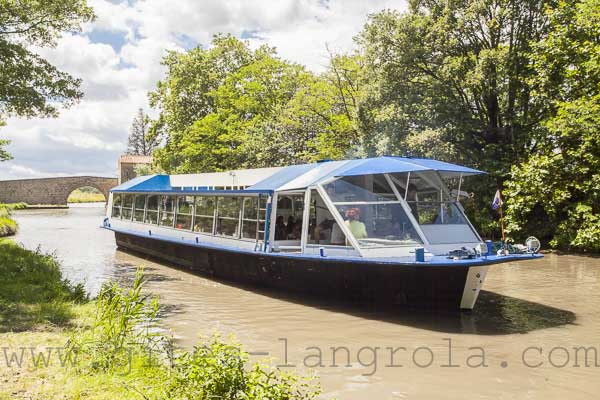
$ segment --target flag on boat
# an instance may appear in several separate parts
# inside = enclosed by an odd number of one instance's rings
[[[497,209],[503,205],[503,202],[501,197],[500,190],[497,190],[492,203],[492,209],[496,210]]]

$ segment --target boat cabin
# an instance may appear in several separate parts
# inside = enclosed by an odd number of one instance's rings
[[[378,258],[414,258],[415,248],[423,246],[430,255],[442,255],[461,247],[476,247],[482,240],[467,218],[460,203],[462,177],[484,172],[465,167],[429,159],[385,156],[365,159],[332,161],[283,167],[252,169],[200,174],[143,176],[124,183],[111,191],[106,223],[123,230],[136,231],[162,237],[258,252],[275,253],[296,253],[309,255]]]

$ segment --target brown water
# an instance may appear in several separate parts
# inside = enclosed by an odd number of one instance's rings
[[[261,292],[214,281],[116,250],[112,233],[99,228],[104,210],[98,207],[78,207],[67,210],[22,211],[15,214],[21,229],[16,239],[32,250],[39,245],[44,251],[55,251],[63,262],[65,275],[75,281],[85,281],[87,289],[94,293],[105,279],[131,279],[135,267],[144,266],[151,279],[148,288],[160,297],[167,310],[164,322],[180,346],[191,348],[199,337],[217,332],[235,335],[256,360],[268,358],[272,364],[307,373],[313,371],[319,376],[324,393],[322,398],[353,399],[600,399],[600,331],[600,258],[550,255],[539,261],[492,266],[475,312],[444,315],[380,312],[306,300],[277,293]]]

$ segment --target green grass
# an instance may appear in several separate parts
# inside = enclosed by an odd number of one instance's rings
[[[28,206],[24,203],[15,203],[13,204],[0,204],[0,237],[4,237],[9,236],[16,234],[18,230],[18,226],[16,222],[10,217],[10,211],[17,209],[23,209]]]
[[[0,241],[0,332],[15,331],[23,331],[31,328],[36,325],[47,323],[60,326],[68,323],[72,316],[71,308],[72,302],[81,302],[85,300],[86,296],[82,286],[74,286],[62,278],[59,264],[53,255],[44,254],[38,251],[32,252],[9,240],[4,239]]]
[[[84,191],[77,189],[70,194],[67,201],[69,203],[82,203],[101,202],[105,202],[106,200],[103,194],[99,192],[92,192]]]
[[[0,241],[0,344],[10,355],[24,346],[27,350],[21,367],[3,365],[0,369],[0,399],[26,398],[45,399],[187,399],[270,399],[274,400],[313,399],[320,393],[312,378],[304,378],[263,365],[250,363],[248,354],[232,339],[224,340],[216,336],[198,344],[191,353],[174,348],[170,339],[159,331],[159,304],[157,299],[145,293],[143,274],[138,270],[134,283],[127,288],[113,282],[104,284],[96,300],[88,301],[81,286],[74,286],[62,277],[59,262],[51,255],[29,251],[6,239]],[[58,356],[48,357],[48,362],[34,366],[30,352],[48,354],[48,346],[61,348],[71,361],[62,365]]]

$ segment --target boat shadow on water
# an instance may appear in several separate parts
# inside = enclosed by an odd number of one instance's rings
[[[219,279],[191,271],[187,268],[130,250],[119,249],[119,251],[154,261],[171,268],[225,285],[275,299],[327,311],[346,314],[361,318],[451,334],[509,335],[574,324],[576,320],[576,314],[570,311],[485,290],[480,292],[476,307],[472,311],[423,310],[394,307],[385,307],[336,301],[295,293],[286,293],[272,289]],[[148,280],[156,282],[179,280],[178,279],[164,275],[159,268],[145,267],[145,274]],[[117,279],[129,280],[134,274],[136,267],[129,263],[121,263]],[[163,308],[161,315],[179,314],[185,312],[185,306],[170,305]]]

